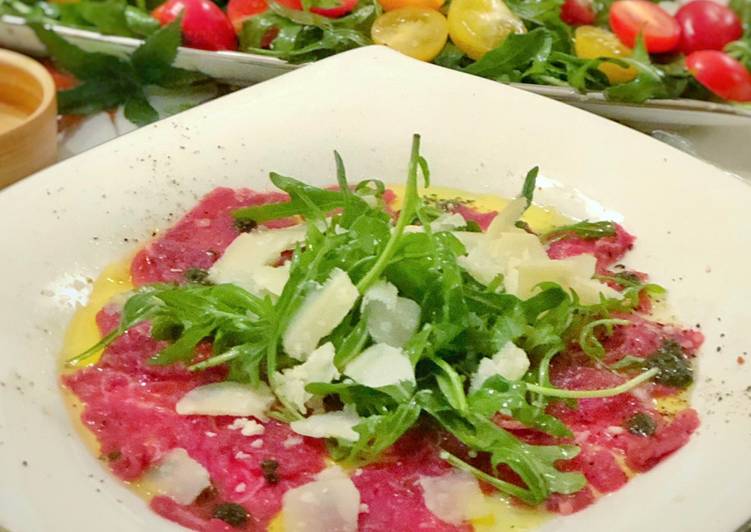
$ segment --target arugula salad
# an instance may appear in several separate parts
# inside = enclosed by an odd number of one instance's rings
[[[76,371],[63,382],[91,408],[82,415],[116,473],[129,481],[160,459],[138,455],[139,472],[132,471],[133,440],[152,422],[157,435],[146,438],[163,453],[178,444],[203,465],[183,455],[170,468],[199,469],[196,493],[183,497],[186,475],[155,491],[194,509],[213,481],[213,518],[245,526],[248,517],[261,520],[260,499],[238,499],[247,490],[249,479],[223,491],[222,475],[241,466],[223,465],[226,455],[250,462],[257,458],[260,482],[276,490],[292,458],[279,458],[300,441],[327,442],[325,447],[309,447],[304,456],[319,454],[351,470],[361,468],[338,496],[356,498],[359,504],[343,530],[377,502],[364,485],[414,433],[425,439],[418,447],[433,450],[438,471],[458,471],[469,480],[530,506],[543,505],[568,514],[628,480],[615,458],[619,454],[632,471],[645,471],[683,444],[698,423],[692,409],[669,414],[654,408],[652,398],[680,394],[694,381],[691,358],[702,341],[683,329],[645,320],[652,300],[665,296],[645,275],[617,268],[607,270],[587,250],[601,242],[610,259],[618,259],[614,245],[627,250],[632,238],[614,223],[584,221],[537,232],[521,219],[531,205],[537,176],[537,167],[528,172],[520,195],[484,225],[455,211],[454,204],[419,193],[430,185],[430,169],[414,136],[400,206],[380,180],[349,183],[340,154],[335,152],[337,187],[321,188],[271,172],[271,182],[285,194],[256,205],[232,209],[227,228],[237,234],[222,253],[213,252],[212,265],[184,270],[184,282],[145,283],[120,300],[101,341],[68,362],[75,369],[105,355],[93,365]],[[299,478],[282,497],[285,516],[324,510],[291,504]],[[131,392],[138,406],[122,413],[124,376],[141,382]],[[435,472],[410,480],[410,489],[421,484],[428,509]],[[266,439],[240,442],[245,448],[230,447],[221,437],[243,435]],[[156,445],[173,423],[187,423],[167,443]],[[140,263],[132,272],[153,267],[162,250]],[[209,226],[207,206],[190,230]],[[116,369],[119,376],[92,387],[90,382]],[[162,514],[181,522],[177,512],[151,503]],[[143,409],[156,382],[154,411]],[[133,416],[138,428],[115,432]],[[147,357],[139,362],[115,362],[117,357]],[[215,441],[224,441],[213,455],[204,448]],[[588,457],[612,447],[607,460]]]
[[[166,0],[81,0],[59,3],[42,0],[0,0],[0,14],[19,15],[34,23],[58,24],[94,30],[109,35],[146,38],[180,17],[183,45],[200,49],[238,51],[278,58],[293,63],[308,62],[361,46],[379,43],[421,60],[498,81],[571,87],[581,92],[600,91],[610,100],[637,103],[656,98],[687,98],[751,102],[751,4],[746,0],[730,0],[729,5],[708,0],[653,2],[649,0],[229,0]],[[167,42],[163,56],[171,53]]]

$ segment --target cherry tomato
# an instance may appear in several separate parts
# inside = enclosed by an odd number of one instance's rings
[[[440,53],[446,43],[448,35],[448,27],[446,19],[440,12],[431,9],[416,7],[405,7],[381,14],[374,22],[371,28],[371,35],[374,42],[388,46],[411,57],[425,61],[430,61]]]
[[[581,58],[590,59],[601,57],[609,57],[613,58],[628,57],[632,54],[632,50],[622,44],[614,34],[602,28],[591,26],[581,26],[575,30],[574,45],[576,55]],[[603,63],[597,68],[608,77],[609,81],[613,84],[627,82],[635,78],[639,72],[633,67],[624,67],[611,63]]]
[[[389,11],[405,7],[420,7],[438,10],[444,4],[443,0],[378,0],[380,4],[385,11]]]
[[[337,18],[345,15],[351,12],[357,4],[358,0],[337,0],[341,3],[337,7],[327,8],[312,7],[310,11],[317,14],[331,18]]]
[[[243,22],[250,17],[264,13],[268,10],[268,4],[267,0],[229,0],[226,10],[227,15],[233,26],[237,34],[242,30]],[[302,10],[302,5],[300,0],[277,0],[279,4],[289,9]]]
[[[596,13],[591,0],[565,0],[561,8],[560,16],[563,21],[570,25],[576,26],[593,24],[596,17]]]
[[[695,0],[684,5],[678,10],[675,16],[682,30],[680,49],[685,54],[700,50],[722,50],[726,44],[740,38],[743,33],[741,21],[734,11],[727,7],[710,0]]]
[[[237,50],[236,36],[232,25],[227,17],[218,6],[209,0],[169,0],[152,11],[152,16],[163,26],[175,20],[182,11],[183,15],[182,24],[183,44],[189,47],[208,50]]]
[[[680,39],[680,27],[674,17],[657,5],[648,0],[618,0],[611,5],[609,19],[611,29],[626,46],[633,48],[638,34],[642,33],[648,53],[659,53],[672,51],[678,46]]]
[[[751,101],[751,73],[738,61],[723,52],[715,50],[704,50],[691,53],[685,60],[687,68],[702,85],[718,96],[726,100],[744,102]]]
[[[502,0],[452,0],[448,14],[449,33],[454,44],[471,58],[477,60],[493,49],[499,46],[510,33],[525,33],[526,29],[523,23],[507,6]]]

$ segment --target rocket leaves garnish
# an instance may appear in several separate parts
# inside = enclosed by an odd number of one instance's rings
[[[254,295],[233,284],[211,284],[210,272],[187,270],[185,284],[144,286],[125,302],[118,328],[71,362],[78,363],[98,352],[138,323],[149,322],[152,337],[165,343],[149,362],[156,364],[182,364],[195,372],[226,365],[230,379],[256,386],[268,384],[278,400],[269,416],[288,422],[303,416],[283,391],[281,372],[300,363],[284,352],[282,338],[296,312],[314,288],[328,280],[336,269],[344,271],[362,296],[377,283],[385,280],[420,307],[420,324],[402,349],[414,372],[414,379],[371,388],[344,375],[329,382],[306,382],[303,389],[324,404],[343,405],[361,417],[353,429],[360,437],[357,441],[331,439],[329,448],[333,459],[354,463],[373,462],[414,426],[439,426],[491,465],[491,471],[478,469],[457,455],[443,454],[448,463],[473,474],[503,492],[533,505],[542,502],[554,493],[571,494],[582,488],[586,482],[582,474],[558,471],[556,463],[574,458],[579,448],[570,444],[571,430],[546,410],[549,401],[607,397],[624,393],[657,376],[679,385],[688,380],[672,345],[646,360],[635,375],[633,366],[624,367],[623,383],[609,389],[581,390],[558,389],[550,382],[550,362],[569,345],[578,345],[599,365],[605,353],[601,337],[629,321],[611,316],[630,304],[630,299],[602,299],[598,304],[585,305],[571,292],[554,283],[542,283],[534,295],[525,300],[505,291],[502,277],[484,286],[461,267],[459,258],[468,253],[457,232],[432,229],[436,202],[423,202],[418,185],[430,186],[428,165],[420,153],[420,137],[414,135],[401,209],[395,216],[385,206],[385,185],[369,179],[351,187],[341,157],[335,152],[337,189],[321,188],[272,172],[271,181],[289,196],[287,201],[238,209],[233,214],[235,222],[257,232],[256,226],[271,220],[297,218],[306,224],[307,238],[292,251],[288,279],[279,297]],[[341,373],[374,342],[368,331],[367,315],[356,302],[341,322],[319,343],[330,342],[334,347],[334,366]],[[480,361],[498,353],[510,344],[524,351],[531,365],[522,379],[511,381],[497,374],[475,383]],[[584,238],[601,238],[614,232],[613,224],[583,222],[553,230],[543,241],[574,233]],[[497,423],[504,418],[549,436],[554,445],[527,444]],[[519,197],[531,203],[537,175],[537,167],[528,172]],[[506,481],[500,471],[510,469],[520,478],[518,484]],[[640,283],[626,290],[643,288]]]

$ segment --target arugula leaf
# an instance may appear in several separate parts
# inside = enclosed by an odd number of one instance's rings
[[[572,436],[570,429],[559,419],[545,413],[543,409],[529,403],[526,398],[526,385],[521,382],[510,382],[499,375],[495,375],[485,381],[480,389],[471,394],[468,399],[470,410],[476,412],[489,418],[500,412],[512,417],[530,428],[534,428],[553,436],[563,438]]]
[[[508,7],[523,20],[527,28],[533,30],[537,28],[544,28],[553,36],[552,49],[559,52],[570,53],[572,49],[572,29],[560,19],[560,11],[564,0],[507,0]]]
[[[490,51],[477,61],[463,69],[467,73],[498,80],[509,81],[519,81],[525,72],[533,62],[546,62],[552,50],[553,38],[552,34],[544,29],[539,28],[525,34],[512,34],[507,37],[500,46]]]
[[[418,181],[418,168],[421,172],[427,184],[428,178],[425,165],[419,153],[420,145],[420,135],[413,135],[411,152],[402,208],[393,231],[376,261],[370,269],[357,284],[358,290],[363,293],[377,280],[388,266],[398,247],[406,226],[412,219],[419,206]]]
[[[261,223],[272,220],[300,215],[308,217],[316,216],[320,213],[326,213],[345,205],[345,199],[350,197],[341,190],[331,190],[323,189],[309,185],[290,177],[285,177],[272,171],[270,175],[270,180],[276,187],[290,195],[290,201],[285,203],[275,203],[243,208],[233,211],[233,217],[237,220],[251,220],[257,223]]]
[[[540,239],[546,243],[551,243],[564,238],[572,234],[584,239],[597,239],[616,235],[616,225],[610,221],[590,222],[588,219],[574,224],[556,227],[547,232],[540,235]]]
[[[153,320],[157,337],[176,336],[175,341],[163,349],[149,361],[154,364],[169,364],[177,362],[189,362],[194,358],[196,346],[205,338],[214,336],[213,357],[196,365],[194,369],[204,369],[216,364],[215,357],[220,357],[221,363],[249,357],[255,358],[253,345],[265,345],[269,335],[269,321],[272,311],[269,303],[234,285],[188,285],[180,287],[169,285],[154,285],[143,289],[127,300],[124,306],[118,328],[90,349],[69,362],[74,364],[84,360],[109,344],[131,327],[148,320]]]
[[[642,103],[648,99],[677,97],[687,88],[689,74],[685,70],[678,75],[669,75],[666,70],[653,65],[645,46],[643,37],[640,33],[637,37],[632,56],[615,59],[611,59],[607,61],[624,66],[632,66],[638,70],[638,75],[631,81],[609,87],[604,91],[605,96],[610,100],[636,103]]]
[[[360,436],[359,440],[353,444],[340,442],[334,449],[333,455],[335,459],[358,463],[367,463],[375,460],[417,422],[422,408],[414,400],[409,402],[400,404],[394,409],[382,414],[370,415],[353,428]]]
[[[455,410],[437,394],[428,390],[421,390],[416,396],[419,404],[442,426],[466,445],[476,451],[488,453],[493,468],[503,465],[510,467],[521,479],[525,487],[521,487],[501,480],[494,476],[479,476],[484,480],[489,482],[498,489],[531,504],[536,504],[543,501],[553,492],[568,494],[576,492],[584,486],[586,481],[580,473],[564,473],[555,468],[556,461],[574,458],[580,450],[573,446],[535,446],[523,443],[508,432],[483,416],[471,411],[464,416]]]
[[[539,167],[535,166],[527,174],[524,181],[521,193],[521,197],[524,197],[527,201],[527,207],[529,207],[532,202],[536,184],[536,180],[539,172]]]
[[[436,58],[433,59],[433,63],[438,65],[457,70],[460,70],[472,62],[457,46],[450,42],[447,42],[443,49]]]

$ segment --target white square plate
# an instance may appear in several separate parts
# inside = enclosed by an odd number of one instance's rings
[[[744,182],[646,136],[593,115],[543,97],[411,60],[382,48],[366,48],[324,61],[225,97],[134,132],[57,165],[0,193],[0,279],[0,518],[0,524],[13,532],[175,530],[175,526],[152,514],[144,503],[108,474],[77,438],[62,402],[57,383],[57,355],[73,308],[87,297],[89,282],[106,264],[140,247],[154,228],[164,228],[206,192],[219,185],[268,188],[267,174],[270,169],[318,183],[335,183],[332,149],[339,149],[353,178],[377,177],[391,183],[403,181],[412,132],[420,132],[436,184],[480,192],[515,195],[528,168],[539,164],[546,179],[539,200],[579,216],[614,216],[640,238],[630,261],[669,289],[675,309],[684,323],[700,323],[707,339],[700,358],[700,372],[693,399],[703,421],[700,430],[683,450],[581,513],[547,522],[544,531],[732,532],[751,515],[751,391],[751,362],[740,366],[735,358],[749,350],[751,234],[747,225],[751,188]]]

